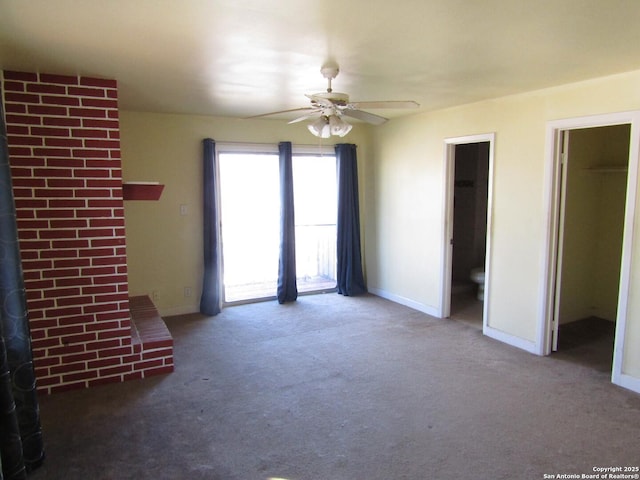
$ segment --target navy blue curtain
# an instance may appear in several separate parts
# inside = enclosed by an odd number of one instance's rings
[[[0,459],[1,470],[0,479],[12,480],[17,479],[25,479],[28,472],[42,464],[44,453],[32,356],[31,341],[19,247],[5,124],[2,104],[0,100]]]
[[[215,153],[215,141],[211,139],[203,139],[203,214],[204,266],[203,287],[200,305],[200,312],[207,315],[216,315],[221,312],[222,306],[221,250],[218,196],[219,189],[217,161]]]
[[[279,147],[280,200],[280,247],[277,292],[277,299],[280,304],[295,301],[298,295],[296,279],[295,242],[295,227],[293,185],[292,148],[291,142],[280,142]]]
[[[337,164],[338,198],[337,241],[337,285],[338,293],[349,296],[359,295],[367,292],[363,275],[361,256],[359,206],[356,144],[337,144],[335,148]]]

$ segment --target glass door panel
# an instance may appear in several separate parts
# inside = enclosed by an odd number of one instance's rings
[[[297,287],[299,292],[324,291],[335,289],[336,285],[336,234],[337,200],[336,165],[335,156],[293,156],[293,174],[295,219]]]
[[[276,293],[279,255],[279,216],[280,212],[279,191],[279,164],[277,155],[262,154],[221,153],[219,157],[220,173],[220,191],[221,223],[224,278],[224,302],[235,302],[274,297]]]

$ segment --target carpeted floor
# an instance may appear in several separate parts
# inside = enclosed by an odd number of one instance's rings
[[[168,318],[166,323],[174,336],[176,372],[169,375],[41,398],[41,412],[47,452],[46,464],[29,479],[172,479],[257,480],[536,479],[559,474],[593,474],[593,467],[639,465],[640,396],[612,385],[607,372],[552,357],[537,357],[484,337],[478,327],[459,321],[439,320],[374,296],[352,297],[328,294],[302,297],[293,304],[279,305],[275,302],[230,307],[214,318],[192,315]]]
[[[558,336],[558,351],[553,354],[555,358],[589,367],[609,375],[612,371],[615,334],[615,323],[594,316],[566,324],[560,325]]]

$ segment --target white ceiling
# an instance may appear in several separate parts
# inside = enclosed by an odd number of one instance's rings
[[[241,117],[308,105],[304,94],[324,91],[327,83],[318,71],[326,60],[339,63],[341,71],[334,83],[334,90],[349,93],[352,101],[389,100],[416,100],[425,111],[627,71],[640,69],[640,0],[184,0],[0,0],[0,69],[117,78],[121,109]],[[405,112],[381,110],[374,112],[391,118]]]

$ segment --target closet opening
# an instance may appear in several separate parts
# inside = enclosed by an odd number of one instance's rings
[[[547,215],[538,328],[535,353],[581,362],[587,361],[584,357],[569,358],[580,349],[569,344],[569,326],[579,327],[578,321],[593,322],[592,317],[610,322],[603,330],[613,330],[613,351],[610,338],[605,340],[608,350],[592,344],[590,354],[596,352],[605,360],[591,366],[605,373],[610,364],[612,383],[639,393],[640,387],[636,378],[628,372],[626,366],[636,352],[635,344],[629,341],[631,329],[628,319],[633,306],[632,297],[633,250],[635,242],[635,220],[637,212],[638,170],[640,155],[640,111],[624,112],[556,120],[547,123],[546,146],[545,198]],[[583,255],[585,265],[571,265],[577,255]],[[572,204],[586,202],[590,209],[575,210]],[[585,327],[589,335],[596,336],[597,329]],[[574,278],[580,270],[587,278]],[[592,258],[585,258],[584,250],[591,252]],[[582,190],[591,193],[580,197],[578,193]],[[586,185],[573,186],[575,180]],[[583,215],[589,220],[579,222]]]
[[[612,371],[620,286],[628,176],[629,149],[631,128],[629,124],[562,130],[559,137],[560,159],[560,194],[552,345],[553,357],[587,365],[604,373]]]

